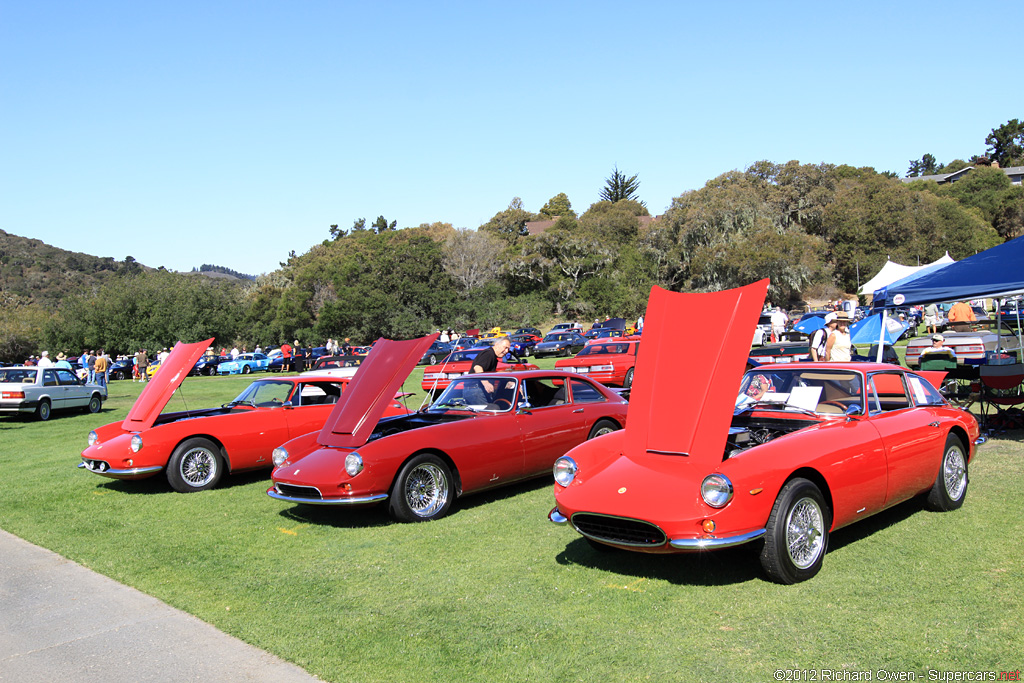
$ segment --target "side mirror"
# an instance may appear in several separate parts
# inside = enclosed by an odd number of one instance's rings
[[[852,404],[845,410],[845,414],[848,418],[854,415],[858,415],[862,413],[862,406],[859,404]]]

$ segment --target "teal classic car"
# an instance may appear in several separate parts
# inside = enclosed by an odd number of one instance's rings
[[[244,353],[237,356],[234,360],[230,360],[220,363],[217,367],[217,372],[220,375],[235,374],[248,374],[257,370],[268,371],[270,365],[271,359],[267,356],[261,353]]]

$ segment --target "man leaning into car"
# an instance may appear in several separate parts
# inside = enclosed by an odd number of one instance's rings
[[[492,346],[484,350],[475,357],[471,369],[471,374],[479,373],[492,372],[497,369],[498,360],[506,355],[510,348],[511,343],[509,337],[500,337]],[[486,379],[483,383],[488,393],[494,393],[494,387]]]

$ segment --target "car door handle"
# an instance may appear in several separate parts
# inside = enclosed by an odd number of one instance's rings
[[[927,425],[934,428],[938,428],[940,427],[940,423],[937,421],[935,421],[930,423]]]
[[[571,411],[575,414],[576,413],[580,413],[584,412],[584,409],[582,408],[578,408],[578,409]]]

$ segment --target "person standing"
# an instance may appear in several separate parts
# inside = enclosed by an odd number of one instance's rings
[[[837,316],[834,312],[830,312],[824,318],[824,326],[813,333],[810,344],[810,353],[812,361],[823,361],[827,358],[826,351],[828,339],[831,334],[837,327]]]
[[[106,387],[107,383],[108,357],[106,356],[105,351],[101,349],[97,355],[94,365],[94,372],[95,384]]]
[[[52,360],[48,357],[48,351],[44,350],[41,354],[37,366],[43,368],[52,367],[54,364]]]
[[[144,382],[148,381],[147,373],[148,361],[148,357],[145,349],[141,349],[136,355],[138,372],[140,382]]]
[[[775,342],[781,341],[782,335],[785,331],[786,326],[788,322],[788,316],[782,311],[781,307],[777,306],[770,316],[772,332],[772,341]]]
[[[976,321],[976,316],[970,305],[962,301],[953,304],[948,314],[948,320],[955,330],[962,330],[966,329],[967,323]]]
[[[88,367],[88,383],[92,384],[96,384],[95,373],[95,366],[97,358],[95,350],[89,350]]]
[[[851,359],[852,349],[852,345],[849,333],[849,315],[844,313],[838,316],[836,320],[836,328],[829,336],[826,346],[826,360],[838,362],[849,362]]]
[[[926,327],[927,332],[936,335],[939,315],[938,305],[934,303],[929,303],[924,309],[923,321]]]

